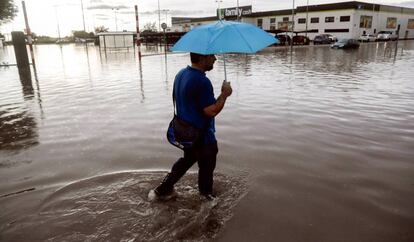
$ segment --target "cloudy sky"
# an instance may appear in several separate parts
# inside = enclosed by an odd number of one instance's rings
[[[84,11],[86,30],[89,32],[93,31],[95,26],[104,26],[114,31],[118,26],[118,30],[135,30],[135,26],[134,5],[138,4],[140,21],[140,29],[148,22],[155,22],[158,27],[158,0],[83,0]],[[62,36],[69,35],[72,30],[83,30],[83,26],[81,0],[25,0],[31,30],[39,35],[58,36],[58,24]],[[161,10],[169,10],[161,12],[161,22],[166,22],[169,26],[171,23],[171,16],[179,17],[188,16],[196,17],[213,16],[218,5],[217,0],[159,0]],[[239,0],[239,6],[252,5],[253,11],[261,11],[287,9],[292,8],[292,0]],[[14,0],[19,10],[18,14],[13,22],[0,26],[0,32],[5,33],[9,33],[12,31],[24,29],[24,20],[20,0]],[[410,7],[414,8],[414,0],[367,0],[364,2]],[[236,6],[238,0],[221,0],[220,7],[224,8]],[[346,0],[309,0],[310,5],[315,4],[341,2]],[[295,0],[295,6],[301,6],[306,5],[306,0]]]

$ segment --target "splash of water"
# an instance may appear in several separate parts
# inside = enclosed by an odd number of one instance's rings
[[[177,196],[173,199],[168,201],[148,201],[147,196],[148,192],[160,182],[165,174],[161,172],[122,172],[95,177],[75,182],[60,189],[45,199],[36,213],[27,216],[7,226],[2,232],[2,237],[8,241],[22,241],[28,238],[44,241],[89,241],[93,240],[112,241],[163,241],[186,240],[202,241],[214,238],[220,231],[227,220],[231,218],[233,208],[247,191],[245,179],[238,177],[232,177],[221,174],[215,174],[215,187],[218,197],[218,203],[203,201],[200,197],[196,186],[197,182],[197,174],[189,173],[176,185]]]

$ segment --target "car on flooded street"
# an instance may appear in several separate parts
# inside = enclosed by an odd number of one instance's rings
[[[358,40],[358,41],[363,42],[374,42],[378,39],[377,38],[375,35],[369,34],[364,34],[360,36]]]
[[[377,37],[377,41],[382,41],[397,40],[398,38],[398,36],[391,31],[379,31]]]
[[[293,41],[293,45],[309,45],[310,41],[310,39],[308,37],[300,35],[295,35],[297,36],[293,36],[292,41]]]
[[[333,43],[337,41],[337,38],[334,36],[330,34],[322,34],[315,36],[315,37],[313,41],[314,45],[323,44],[329,44]]]
[[[341,39],[335,43],[332,46],[331,44],[331,48],[338,49],[354,49],[359,48],[359,42],[355,39]]]
[[[325,44],[331,44],[332,42],[332,40],[326,35],[319,35],[315,36],[315,37],[313,41],[314,45]]]
[[[290,45],[291,41],[291,37],[288,35],[284,33],[280,33],[275,36],[279,41],[279,44],[277,45]]]

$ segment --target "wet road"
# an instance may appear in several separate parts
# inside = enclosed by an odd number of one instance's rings
[[[215,237],[220,241],[413,241],[414,209],[414,84],[414,41],[400,41],[396,50],[395,43],[365,43],[357,50],[334,50],[326,46],[296,47],[291,57],[288,48],[272,48],[256,55],[231,55],[226,58],[228,75],[234,90],[224,110],[215,120],[220,148],[217,171],[233,178],[246,173],[247,193],[232,210],[232,217]],[[36,46],[37,78],[30,86],[21,84],[15,67],[0,68],[0,196],[1,215],[0,232],[20,225],[15,222],[28,214],[36,213],[37,206],[56,190],[83,179],[126,170],[167,170],[181,153],[165,141],[165,131],[173,112],[171,94],[174,75],[189,62],[189,55],[183,54],[146,56],[139,64],[133,51],[104,53],[92,46],[65,45],[61,49],[57,46]],[[215,69],[207,74],[212,81],[217,95],[224,76],[222,59],[218,58]],[[0,49],[0,61],[14,62],[12,48]]]

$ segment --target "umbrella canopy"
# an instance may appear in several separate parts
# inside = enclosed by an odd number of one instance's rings
[[[212,54],[237,53],[254,53],[272,44],[280,42],[278,40],[268,33],[257,27],[251,24],[229,21],[220,20],[214,23],[200,26],[192,30],[184,35],[170,50],[174,51],[191,52],[205,55]]]

